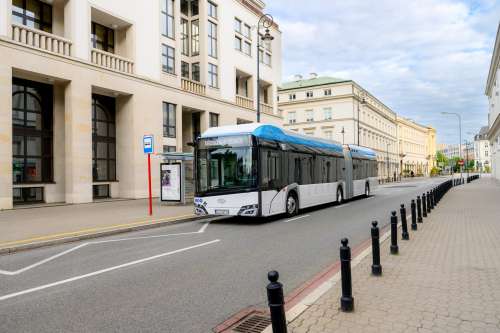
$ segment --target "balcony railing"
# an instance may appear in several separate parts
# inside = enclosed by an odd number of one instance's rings
[[[72,43],[70,40],[39,30],[13,23],[12,26],[12,39],[15,41],[41,50],[66,56],[70,56]]]
[[[95,65],[107,68],[116,71],[129,74],[133,74],[134,68],[134,63],[132,60],[107,52],[97,49],[93,48],[91,51],[91,60]]]
[[[236,104],[244,108],[250,109],[254,109],[254,104],[252,99],[250,98],[238,95],[236,95]]]
[[[201,95],[205,95],[205,85],[201,84],[200,82],[194,81],[188,79],[182,78],[181,81],[181,86],[183,90],[191,92],[197,94]]]
[[[264,103],[260,103],[260,111],[263,113],[271,115],[274,115],[273,108],[271,105]]]

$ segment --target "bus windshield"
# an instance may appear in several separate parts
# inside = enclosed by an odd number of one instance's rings
[[[257,168],[255,149],[250,146],[237,146],[221,145],[219,141],[215,144],[202,140],[199,145],[197,156],[197,170],[196,189],[198,194],[206,194],[210,192],[220,193],[221,192],[232,192],[236,190],[255,188],[257,185]]]

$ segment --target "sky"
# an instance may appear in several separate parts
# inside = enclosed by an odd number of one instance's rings
[[[441,115],[442,111],[459,113],[462,117],[464,139],[472,139],[468,132],[477,133],[481,126],[487,126],[488,102],[484,92],[500,16],[500,0],[470,0],[466,1],[432,0],[266,0],[265,12],[272,15],[282,31],[282,78],[284,82],[292,80],[296,73],[307,77],[311,71],[321,76],[332,76],[355,81],[398,114],[422,124],[436,127],[438,143],[455,143],[459,141],[457,116]]]

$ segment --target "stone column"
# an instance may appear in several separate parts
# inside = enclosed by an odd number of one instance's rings
[[[11,38],[11,25],[12,19],[11,21],[12,9],[12,0],[0,0],[0,36],[4,37]]]
[[[79,58],[88,61],[90,60],[90,45],[91,23],[91,14],[90,7],[87,1],[71,0],[66,2],[64,9],[64,37],[72,41],[71,52],[71,56]]]
[[[91,85],[82,81],[84,80],[80,78],[67,84],[65,91],[65,190],[66,203],[80,203],[89,202],[93,201],[92,192],[92,112],[91,108],[92,94]]]
[[[0,64],[0,209],[9,209],[13,207],[12,190],[12,185],[13,181],[12,177],[12,68],[9,66]]]

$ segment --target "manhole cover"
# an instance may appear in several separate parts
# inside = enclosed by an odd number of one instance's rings
[[[233,329],[234,332],[243,333],[259,333],[263,332],[265,328],[271,324],[270,318],[262,315],[251,315],[245,319],[234,328]]]

